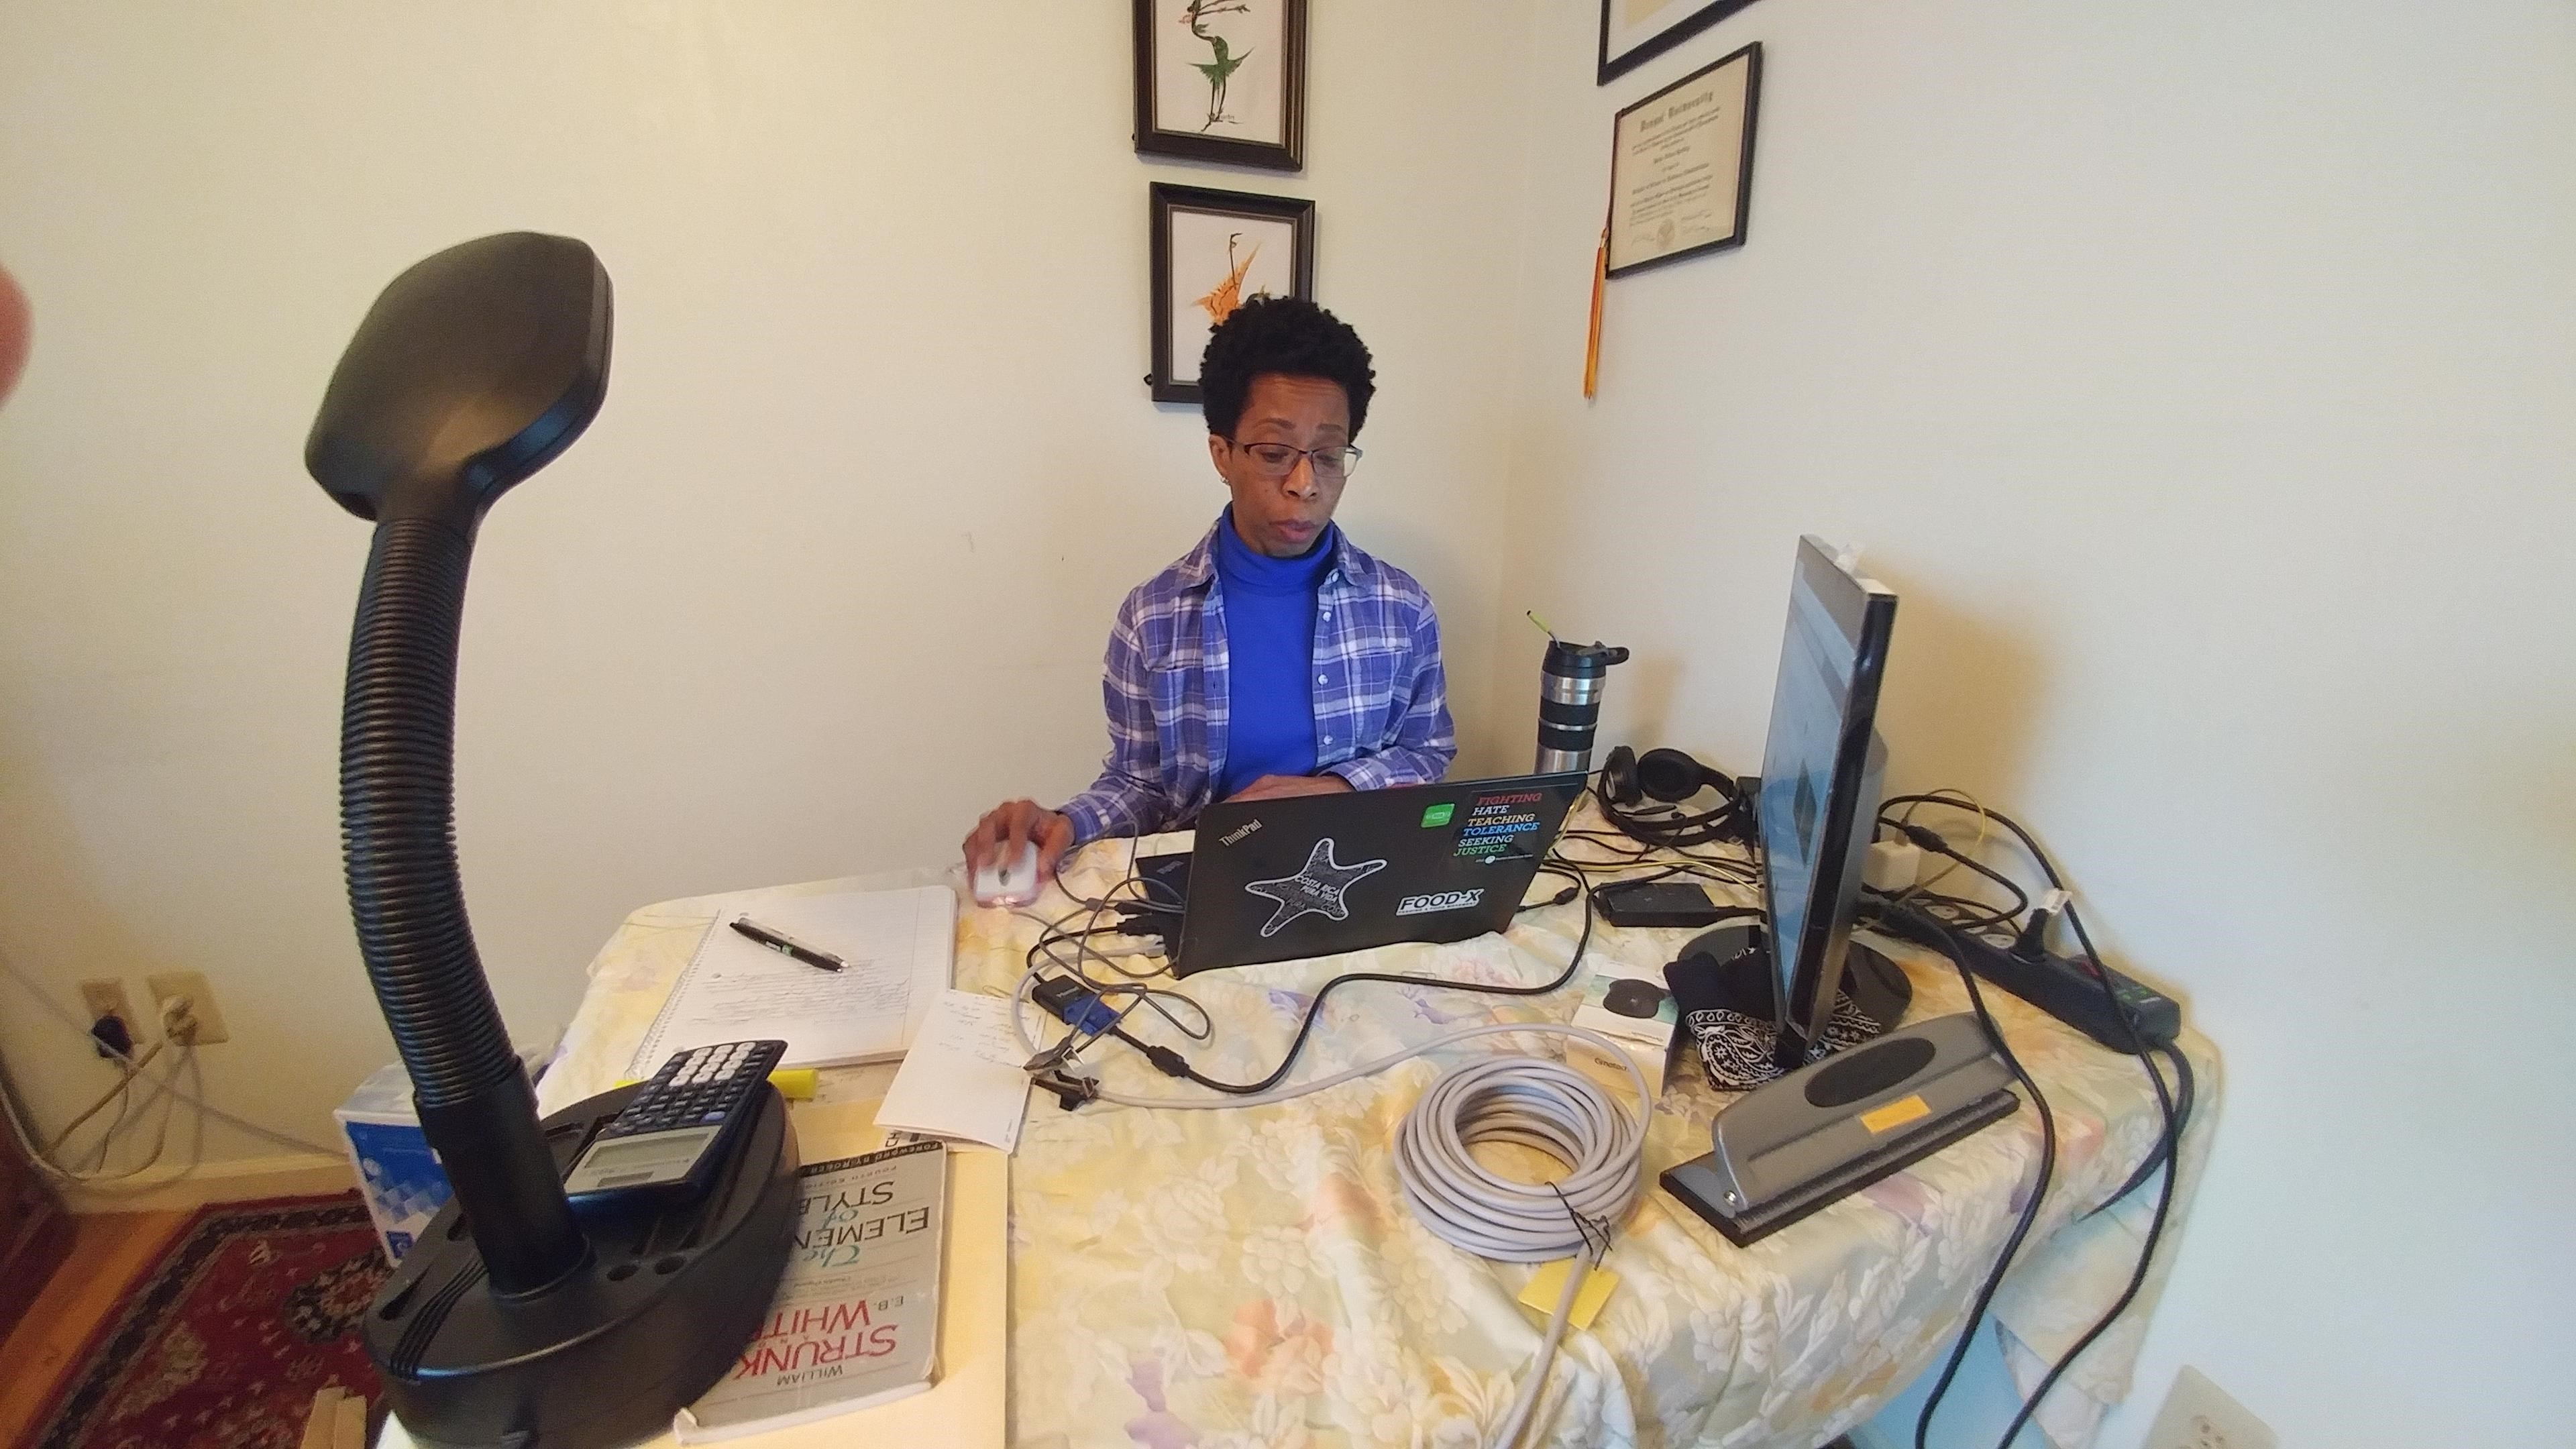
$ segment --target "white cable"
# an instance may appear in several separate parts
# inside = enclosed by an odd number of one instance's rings
[[[157,1165],[164,1151],[168,1129],[179,1098],[185,1095],[176,1086],[177,1075],[196,1061],[194,1044],[184,1044],[180,1057],[170,1064],[161,1079],[153,1080],[128,1058],[114,1058],[125,1069],[129,1086],[135,1077],[143,1077],[148,1088],[143,1107],[147,1112],[156,1094],[172,1098],[157,1129],[152,1151],[142,1163],[115,1171],[83,1171],[65,1168],[37,1149],[13,1099],[6,1105],[10,1126],[26,1155],[45,1174],[88,1192],[150,1191],[192,1174],[202,1160],[202,1114],[197,1118],[196,1148],[187,1164],[174,1174],[153,1177],[148,1181],[135,1181]]]
[[[206,1101],[201,1094],[177,1087],[174,1074],[163,1090],[195,1107],[198,1111],[255,1136],[308,1153],[334,1157],[346,1155],[341,1149],[319,1146],[290,1134],[272,1129],[229,1112]],[[51,998],[42,987],[6,956],[0,956],[0,968],[13,978],[49,1012],[86,1042],[94,1042],[88,1027]],[[32,1129],[18,1116],[18,1106],[13,1097],[6,1103],[11,1124],[23,1145],[31,1144]],[[202,1088],[202,1067],[193,1075]]]
[[[156,1043],[135,1057],[117,1053],[102,1040],[96,1040],[96,1046],[102,1056],[117,1063],[121,1069],[119,1081],[81,1110],[45,1142],[44,1151],[48,1156],[67,1145],[71,1135],[109,1104],[130,1091],[134,1077],[160,1052],[162,1044]]]
[[[93,1174],[104,1171],[118,1134],[124,1127],[131,1109],[131,1074],[121,1082],[117,1091],[121,1099],[117,1113],[94,1145],[92,1159],[82,1171]]]
[[[1492,1443],[1495,1449],[1514,1447],[1531,1420],[1586,1276],[1583,1252],[1607,1253],[1609,1231],[1627,1219],[1643,1190],[1643,1142],[1653,1099],[1642,1073],[1619,1043],[1593,1030],[1559,1023],[1493,1023],[1458,1031],[1313,1080],[1260,1093],[1202,1098],[1138,1097],[1099,1089],[1098,1100],[1139,1108],[1222,1110],[1278,1104],[1331,1088],[1433,1051],[1481,1037],[1535,1032],[1586,1041],[1623,1067],[1637,1094],[1634,1114],[1619,1108],[1600,1085],[1560,1061],[1525,1055],[1484,1057],[1449,1069],[1423,1093],[1399,1126],[1394,1152],[1397,1179],[1418,1218],[1437,1236],[1466,1252],[1504,1261],[1539,1262],[1569,1256],[1567,1275],[1539,1348]],[[1507,1141],[1549,1154],[1570,1170],[1554,1184],[1529,1184],[1495,1173],[1474,1159],[1470,1147],[1480,1141]],[[1011,1022],[1022,1049],[1034,1058],[1040,1050],[1028,1030],[1024,1008],[1039,975],[1026,970],[1012,995]]]
[[[1548,1330],[1493,1446],[1511,1449],[1534,1411],[1585,1275],[1580,1254],[1590,1241],[1585,1223],[1598,1222],[1604,1232],[1625,1220],[1643,1189],[1643,1142],[1651,1098],[1641,1072],[1617,1042],[1592,1030],[1559,1023],[1497,1023],[1461,1030],[1318,1079],[1260,1094],[1207,1099],[1141,1098],[1101,1090],[1098,1099],[1127,1106],[1211,1110],[1270,1105],[1319,1092],[1444,1047],[1487,1036],[1536,1032],[1587,1041],[1623,1065],[1638,1095],[1635,1114],[1620,1110],[1598,1084],[1559,1061],[1529,1056],[1493,1056],[1457,1066],[1433,1083],[1399,1126],[1394,1159],[1399,1182],[1424,1226],[1462,1250],[1505,1261],[1530,1262],[1574,1255]],[[1549,1153],[1572,1170],[1554,1186],[1523,1183],[1495,1174],[1475,1161],[1468,1146],[1486,1140],[1511,1141]],[[1025,977],[1012,1014],[1024,1047],[1036,1054],[1019,1013],[1029,982]]]
[[[1395,1170],[1416,1214],[1437,1235],[1463,1250],[1501,1261],[1538,1262],[1565,1256],[1592,1244],[1590,1220],[1623,1221],[1639,1196],[1643,1121],[1615,1105],[1601,1086],[1560,1061],[1528,1056],[1499,1056],[1460,1064],[1436,1080],[1402,1121],[1395,1141]],[[1544,1152],[1569,1168],[1568,1176],[1552,1184],[1530,1184],[1499,1175],[1476,1160],[1469,1148],[1488,1140],[1509,1142]]]
[[[1535,1409],[1585,1276],[1582,1252],[1606,1253],[1609,1231],[1631,1213],[1641,1192],[1644,1117],[1621,1111],[1598,1084],[1559,1061],[1518,1056],[1482,1059],[1455,1067],[1434,1082],[1403,1120],[1396,1137],[1395,1172],[1417,1216],[1431,1232],[1462,1250],[1505,1261],[1536,1262],[1569,1256],[1568,1272],[1541,1346],[1493,1443],[1500,1449],[1516,1445]],[[1571,1170],[1554,1184],[1531,1184],[1500,1175],[1476,1160],[1469,1148],[1486,1140],[1510,1142],[1551,1155]],[[1588,1031],[1565,1029],[1608,1046],[1614,1059],[1626,1064],[1644,1102],[1644,1080],[1623,1050]]]
[[[202,1113],[194,1115],[196,1147],[187,1163],[175,1172],[146,1181],[135,1181],[159,1164],[164,1152],[171,1123],[177,1112],[176,1079],[181,1071],[201,1072],[194,1043],[183,1043],[180,1058],[169,1065],[163,1076],[153,1087],[169,1099],[156,1129],[151,1149],[142,1162],[117,1172],[92,1174],[81,1179],[88,1190],[147,1191],[191,1176],[202,1162]],[[146,1095],[145,1110],[151,1105],[152,1096]]]

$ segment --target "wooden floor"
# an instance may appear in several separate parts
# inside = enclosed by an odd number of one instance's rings
[[[132,1282],[149,1269],[192,1215],[186,1211],[82,1215],[76,1219],[76,1236],[70,1254],[0,1348],[0,1446],[32,1444],[35,1422],[91,1333],[114,1307]]]

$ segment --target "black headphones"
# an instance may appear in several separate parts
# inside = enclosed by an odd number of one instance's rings
[[[1677,749],[1659,748],[1638,757],[1628,745],[1614,747],[1600,771],[1599,793],[1605,814],[1626,834],[1649,845],[1680,847],[1711,844],[1742,837],[1749,832],[1750,814],[1737,781]],[[1706,811],[1673,810],[1638,813],[1648,799],[1677,807],[1704,789],[1715,790],[1721,803]]]

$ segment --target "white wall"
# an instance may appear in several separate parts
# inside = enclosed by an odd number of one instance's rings
[[[1130,149],[1129,12],[1116,5],[296,4],[0,7],[0,249],[35,301],[32,370],[0,422],[0,952],[71,1000],[74,979],[198,966],[212,977],[236,1040],[204,1053],[215,1101],[324,1141],[330,1105],[392,1051],[362,980],[339,882],[335,773],[339,680],[367,532],[303,476],[300,447],[334,360],[374,293],[411,261],[458,239],[522,226],[584,237],[616,281],[617,339],[608,406],[579,446],[500,505],[481,536],[461,675],[459,834],[478,935],[507,1016],[527,1036],[569,1016],[588,958],[628,909],[673,895],[945,860],[980,809],[1012,793],[1059,799],[1088,781],[1103,747],[1097,660],[1118,597],[1191,544],[1223,502],[1196,412],[1147,402],[1146,185],[1172,179],[1319,199],[1319,292],[1372,342],[1384,383],[1342,518],[1361,542],[1418,573],[1443,608],[1460,696],[1485,698],[1504,445],[1488,408],[1508,374],[1510,248],[1419,245],[1515,185],[1517,154],[1496,138],[1524,47],[1518,27],[1479,30],[1476,4],[1316,6],[1308,170],[1299,177],[1143,162]],[[49,1123],[108,1083],[82,1045],[1,986],[0,1048]],[[219,1130],[216,1157],[273,1150]]]
[[[2297,1445],[2563,1443],[2576,1392],[2559,1359],[2575,1322],[2576,1158],[2562,1108],[2575,979],[2576,685],[2565,562],[2576,502],[2576,12],[2563,4],[2069,6],[1973,0],[1933,7],[1767,0],[1635,76],[1595,89],[1586,6],[1539,6],[1530,83],[1521,448],[1494,670],[1497,736],[1525,728],[1538,645],[1517,611],[1642,652],[1612,683],[1612,737],[1697,747],[1729,769],[1757,768],[1795,535],[1853,541],[1902,597],[1883,720],[1899,785],[1963,785],[2036,824],[2078,882],[2105,949],[2178,990],[2228,1061],[2218,1144],[2129,1404],[2103,1442],[2134,1447],[2180,1362],[2198,1364]],[[1600,399],[1579,398],[1585,315],[1613,109],[1753,38],[1767,46],[1748,246],[1610,284]],[[1945,1420],[1941,1443],[1991,1444],[2002,1424]]]

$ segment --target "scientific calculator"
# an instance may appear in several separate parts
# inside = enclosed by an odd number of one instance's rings
[[[575,1204],[639,1191],[686,1199],[702,1192],[722,1151],[757,1109],[758,1094],[787,1048],[783,1040],[756,1040],[704,1046],[675,1053],[590,1143],[564,1181],[565,1192]]]

